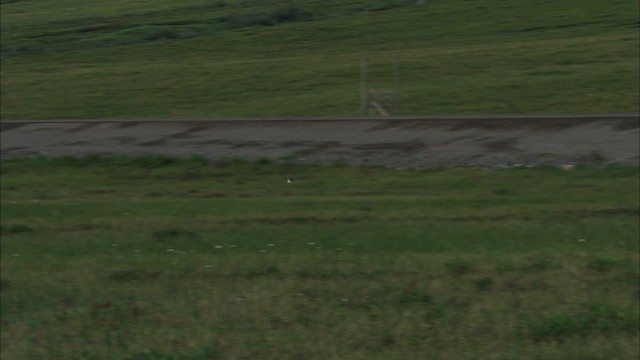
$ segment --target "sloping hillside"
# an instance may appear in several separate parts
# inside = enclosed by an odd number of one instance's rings
[[[407,114],[532,113],[561,112],[638,112],[638,8],[633,1],[528,0],[517,2],[502,0],[473,1],[469,0],[289,1],[230,0],[82,1],[2,0],[2,119],[194,117],[265,115],[351,115],[359,112],[360,63],[367,57],[370,89],[395,90],[393,58],[400,60],[401,106],[394,111]]]

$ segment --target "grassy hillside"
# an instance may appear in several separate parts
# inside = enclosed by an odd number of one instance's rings
[[[427,114],[638,111],[638,3],[631,1],[528,0],[517,2],[502,0],[431,0],[421,4],[415,0],[279,1],[237,0],[80,1],[6,0],[2,2],[2,119],[237,116],[242,115],[349,115],[358,113],[360,59],[368,57],[371,88],[393,89],[392,60],[396,55],[401,60],[403,113]]]
[[[394,170],[371,167],[355,168],[231,161],[208,164],[201,159],[177,160],[158,157],[126,158],[13,159],[2,162],[1,212],[1,355],[3,359],[125,360],[298,359],[577,359],[638,359],[638,168],[578,169],[569,172],[553,168]],[[286,184],[286,176],[297,177],[297,182]]]

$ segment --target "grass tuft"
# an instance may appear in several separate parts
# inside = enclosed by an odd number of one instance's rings
[[[615,268],[615,267],[619,265],[619,261],[615,259],[599,257],[592,257],[587,260],[587,268],[594,271],[601,272],[608,272]]]
[[[108,279],[119,282],[144,281],[154,280],[158,278],[161,274],[159,272],[146,269],[134,268],[126,268],[112,271],[107,277]]]
[[[523,323],[530,336],[537,341],[564,341],[568,338],[576,336],[585,336],[593,331],[604,332],[602,333],[620,331],[631,333],[636,333],[638,328],[639,320],[630,309],[618,308],[611,305],[592,304],[570,311],[550,313],[540,317],[524,319]]]
[[[488,290],[492,288],[494,284],[494,282],[493,278],[489,277],[480,277],[482,278],[474,279],[473,283],[476,289],[481,290]]]
[[[34,230],[30,225],[24,224],[11,224],[7,225],[4,225],[0,226],[0,234],[5,235],[27,233],[33,232]]]
[[[445,268],[451,273],[457,276],[465,275],[471,273],[475,267],[474,263],[469,260],[463,259],[454,259],[445,263]]]
[[[172,228],[170,229],[166,229],[154,231],[151,236],[157,241],[163,243],[168,243],[166,242],[174,241],[186,238],[189,239],[195,239],[199,236],[196,232],[189,230]]]

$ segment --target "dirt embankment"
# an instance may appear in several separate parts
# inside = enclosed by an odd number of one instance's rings
[[[598,165],[619,164],[638,165],[640,157],[639,122],[638,114],[613,114],[607,115],[445,117],[361,118],[261,119],[155,121],[79,121],[1,122],[1,158],[21,156],[49,156],[99,154],[127,154],[131,155],[154,154],[183,157],[200,155],[210,159],[233,158],[287,160],[306,163],[328,163],[343,162],[354,165],[373,164],[392,167],[495,166],[551,164],[587,164]]]

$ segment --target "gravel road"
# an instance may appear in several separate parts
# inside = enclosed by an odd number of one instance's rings
[[[502,116],[325,118],[210,119],[197,120],[148,120],[2,121],[0,125],[2,159],[21,156],[51,156],[97,154],[158,154],[181,157],[200,155],[210,159],[234,158],[287,160],[305,163],[331,163],[342,162],[353,165],[381,165],[391,167],[420,167],[471,166],[486,167],[548,164],[552,165],[571,164],[605,165],[614,164],[640,165],[639,114],[599,114],[591,115]]]

